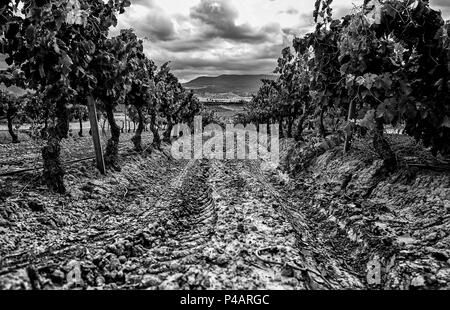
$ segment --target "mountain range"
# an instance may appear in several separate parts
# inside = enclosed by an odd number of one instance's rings
[[[256,93],[262,84],[261,80],[266,79],[274,80],[278,77],[274,75],[222,75],[215,77],[202,76],[184,84],[183,85],[186,89],[194,91],[198,96],[227,96],[250,97],[251,95]]]
[[[278,77],[274,75],[221,75],[216,77],[199,77],[191,81],[184,84],[183,85],[186,89],[194,91],[199,97],[203,97],[215,99],[230,99],[242,97],[242,98],[249,97],[256,93],[262,84],[262,79],[269,79],[273,80]],[[20,88],[13,86],[7,89],[4,84],[0,84],[0,90],[7,91],[19,97],[27,92]]]

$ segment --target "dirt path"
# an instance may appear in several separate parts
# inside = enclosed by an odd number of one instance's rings
[[[152,245],[146,256],[149,266],[147,279],[163,289],[318,289],[341,288],[363,288],[360,280],[342,270],[332,260],[319,262],[314,259],[314,252],[320,252],[320,246],[305,241],[314,242],[304,218],[299,220],[300,214],[291,213],[295,207],[282,200],[282,195],[266,179],[257,162],[243,161],[197,161],[189,162],[172,185],[172,194],[160,200],[157,204],[159,222],[151,227],[146,237]]]
[[[84,183],[74,179],[71,197],[49,197],[46,212],[22,214],[9,229],[4,230],[3,240],[10,243],[11,250],[4,249],[1,260],[0,288],[73,288],[78,287],[104,289],[328,289],[363,288],[362,282],[349,268],[338,261],[315,233],[308,220],[299,210],[299,201],[289,199],[284,186],[279,182],[277,173],[263,171],[259,161],[179,161],[169,160],[161,154],[156,158],[141,158],[126,164],[122,173],[112,174],[105,179]]]
[[[171,219],[162,225],[166,230],[177,229],[176,233],[171,234],[156,247],[146,254],[155,261],[148,271],[166,279],[159,288],[264,289],[300,289],[305,287],[295,276],[295,268],[301,269],[292,263],[295,238],[292,228],[270,207],[261,202],[264,196],[252,189],[253,184],[242,175],[237,163],[199,161],[191,164],[181,184],[175,182],[174,195],[157,206],[163,210],[161,217]]]

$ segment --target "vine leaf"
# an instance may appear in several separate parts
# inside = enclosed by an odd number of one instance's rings
[[[372,109],[372,110],[367,111],[367,112],[364,118],[363,119],[358,121],[359,125],[370,130],[373,130],[375,127],[375,110]]]

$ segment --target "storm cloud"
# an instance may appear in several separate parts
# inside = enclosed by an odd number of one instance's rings
[[[184,81],[203,75],[238,74],[267,74],[273,71],[282,48],[290,43],[295,35],[302,35],[313,28],[311,13],[303,13],[293,5],[296,0],[281,0],[286,3],[281,6],[277,3],[265,0],[247,0],[248,5],[247,12],[238,1],[230,0],[205,0],[189,1],[187,6],[185,1],[165,0],[154,0],[150,1],[140,0],[134,2],[124,15],[119,18],[119,26],[113,32],[117,32],[122,28],[134,28],[139,36],[146,39],[145,46],[148,54],[158,65],[171,60],[171,66],[180,79]],[[268,18],[257,19],[259,5]],[[280,14],[288,17],[284,17],[280,21]],[[290,23],[282,24],[289,19]]]
[[[133,28],[139,37],[144,38],[145,52],[159,65],[170,60],[174,71],[181,80],[186,81],[202,75],[241,74],[268,74],[273,71],[282,48],[290,44],[295,36],[301,36],[312,30],[314,26],[312,15],[315,0],[149,0],[132,0],[132,5],[119,18],[119,25],[111,30],[111,35],[117,35],[121,29]],[[333,13],[335,17],[341,17],[351,12],[355,5],[360,5],[363,0],[333,0]],[[431,7],[441,10],[445,19],[450,19],[450,0],[430,0]],[[4,56],[0,55],[0,69],[6,67]]]
[[[268,40],[270,35],[277,32],[280,29],[273,25],[268,25],[260,29],[255,28],[246,23],[239,25],[235,23],[239,15],[238,11],[228,1],[206,0],[201,0],[201,3],[191,9],[190,16],[194,22],[198,22],[204,29],[203,36],[207,38],[221,38],[239,42],[250,42],[260,43]]]

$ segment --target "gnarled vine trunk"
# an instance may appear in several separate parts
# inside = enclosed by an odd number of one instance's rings
[[[303,108],[303,112],[300,118],[298,123],[296,132],[294,136],[295,141],[297,142],[301,141],[303,137],[302,138],[304,128],[305,120],[306,122],[307,118],[309,112],[306,106],[306,104]]]
[[[44,139],[47,137],[48,133],[48,117],[46,117],[44,121],[44,126],[40,131],[41,138]]]
[[[104,157],[105,165],[107,169],[112,168],[117,171],[121,170],[118,164],[118,157],[121,128],[117,124],[115,120],[114,115],[113,108],[108,107],[106,110],[106,114],[107,118],[111,131],[111,138],[108,140],[106,148]]]
[[[60,157],[61,148],[60,144],[61,140],[67,137],[69,130],[69,112],[64,103],[60,103],[57,108],[56,115],[57,113],[57,122],[56,126],[53,126],[48,129],[48,134],[47,145],[43,147],[42,152],[44,169],[43,172],[43,179],[49,188],[51,190],[61,194],[65,194],[66,190],[64,183],[64,179],[65,171],[62,163]]]
[[[121,121],[121,125],[122,124],[120,128],[120,133],[125,133],[126,132],[125,127],[126,127],[126,123],[123,121]]]
[[[284,134],[283,119],[281,116],[278,120],[279,128],[279,132],[280,138],[284,138],[285,136]]]
[[[150,125],[150,129],[153,135],[153,146],[158,149],[160,149],[161,145],[161,141],[158,130],[156,127],[156,114],[153,112],[151,115]]]
[[[296,132],[294,136],[295,141],[297,142],[301,141],[303,137],[302,138],[304,127],[304,125],[306,118],[305,114],[303,114],[300,119],[298,123]]]
[[[374,133],[373,145],[375,150],[380,157],[384,162],[384,166],[389,173],[396,169],[397,163],[395,154],[392,150],[388,142],[384,136],[384,129],[383,120],[377,119],[376,122],[376,127]]]
[[[292,138],[293,136],[293,129],[294,117],[290,117],[288,118],[287,131],[287,138]]]
[[[8,130],[10,135],[12,139],[12,143],[15,144],[19,143],[20,142],[18,136],[14,131],[13,126],[13,122],[14,116],[8,113],[7,118]]]
[[[102,128],[102,133],[105,134],[106,132],[106,124],[107,120],[105,119],[103,119],[103,122],[101,126]]]
[[[321,113],[320,111],[319,124],[319,131],[320,135],[324,138],[326,137],[326,132],[324,124],[324,120],[325,108],[322,108]]]
[[[136,108],[136,109],[138,113],[138,117],[139,119],[138,123],[138,127],[136,131],[135,130],[135,135],[132,139],[133,144],[134,142],[135,151],[140,152],[142,152],[142,131],[143,133],[145,127],[144,116],[142,111],[142,107],[141,107]]]
[[[80,130],[78,134],[80,136],[78,137],[83,137],[83,121],[81,116],[79,119]]]
[[[171,135],[173,127],[174,127],[173,122],[171,117],[168,117],[167,120],[167,128],[164,134],[164,142],[170,143],[171,141]]]

